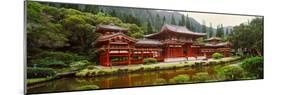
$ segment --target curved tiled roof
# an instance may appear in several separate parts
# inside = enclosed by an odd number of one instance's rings
[[[161,42],[157,40],[147,39],[141,39],[137,41],[136,44],[137,45],[162,45],[162,43]]]
[[[201,36],[206,36],[206,33],[199,33],[191,31],[184,26],[179,26],[173,25],[165,24],[162,28],[160,32],[152,34],[146,35],[144,36],[147,37],[156,36],[162,33],[163,32],[165,31],[163,30],[169,30],[173,32],[186,35]]]
[[[216,40],[220,41],[223,40],[219,37],[212,37],[208,39],[205,40],[208,41]]]
[[[211,47],[217,47],[226,46],[230,44],[229,42],[221,42],[223,43],[213,44],[206,43],[204,46]]]
[[[133,38],[126,35],[122,33],[117,33],[110,35],[106,35],[98,37],[95,42],[96,43],[101,41],[105,41],[113,37],[118,36],[123,36],[133,41],[134,42],[136,42],[136,39]]]

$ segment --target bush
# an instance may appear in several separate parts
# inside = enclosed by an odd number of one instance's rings
[[[78,90],[88,90],[99,89],[99,86],[95,85],[87,85],[83,86],[76,88]]]
[[[252,58],[248,58],[242,61],[241,67],[246,71],[250,74],[248,75],[258,78],[263,78],[263,58],[261,57],[250,57]]]
[[[241,67],[237,66],[224,66],[222,69],[222,73],[224,77],[225,80],[237,80],[242,78],[243,77],[243,73],[244,71]]]
[[[212,57],[215,59],[219,59],[223,58],[223,55],[220,53],[216,53],[212,54]]]
[[[83,61],[79,61],[73,62],[71,63],[70,66],[73,70],[77,70],[85,68],[89,65],[92,64],[87,60],[81,60]]]
[[[192,77],[194,81],[203,82],[204,82],[210,79],[209,74],[206,72],[199,72],[201,73],[197,73]]]
[[[157,59],[153,58],[145,58],[144,60],[144,64],[153,64],[157,63]]]
[[[179,75],[175,77],[173,77],[173,78],[169,80],[169,82],[174,83],[187,83],[189,80],[189,76],[185,75]]]
[[[38,67],[42,67],[55,68],[63,68],[69,66],[62,61],[57,60],[53,59],[38,59],[36,60],[32,60],[32,64],[37,64]]]
[[[68,64],[75,61],[85,60],[87,58],[74,53],[63,52],[55,51],[57,52],[52,51],[50,52],[46,52],[42,53],[40,57],[46,59],[53,59],[62,61],[66,63],[67,64]]]
[[[27,68],[27,78],[37,78],[48,77],[52,77],[56,74],[54,70],[50,68],[29,68],[31,67]]]

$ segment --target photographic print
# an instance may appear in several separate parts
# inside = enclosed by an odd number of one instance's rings
[[[245,80],[263,79],[263,39],[264,16],[218,13],[189,11],[160,9],[138,8],[109,6],[51,2],[26,1],[25,16],[25,29],[26,47],[25,82],[27,95],[28,94],[91,90],[108,89],[137,87],[169,85],[202,83]]]

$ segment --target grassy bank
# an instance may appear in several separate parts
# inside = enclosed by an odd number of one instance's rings
[[[49,81],[55,79],[54,77],[48,77],[46,78],[35,78],[27,79],[27,85],[30,85],[44,82]]]
[[[165,63],[161,63],[145,65],[134,65],[122,66],[104,67],[101,66],[96,68],[87,68],[80,71],[75,74],[78,77],[89,77],[98,76],[115,74],[122,73],[140,72],[145,71],[153,71],[170,69],[174,69],[186,67],[194,67],[211,65],[222,64],[231,62],[236,61],[240,59],[240,57],[225,57],[227,58],[217,59],[210,59],[207,61],[189,61],[177,62]]]

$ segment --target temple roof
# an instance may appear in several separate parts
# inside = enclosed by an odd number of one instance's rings
[[[104,25],[100,25],[102,24],[98,25],[97,24],[96,31],[97,32],[101,33],[105,31],[110,32],[126,32],[129,30],[118,26],[115,26],[114,24]]]
[[[166,31],[164,30],[170,30],[172,32],[185,35],[189,35],[199,37],[206,36],[206,33],[199,33],[191,31],[184,26],[179,26],[166,24],[163,26],[162,25],[161,31],[153,34],[145,35],[145,37],[149,37],[158,36],[158,35],[163,33],[164,32]]]
[[[219,37],[212,37],[208,39],[205,40],[208,41],[214,41],[215,40],[219,41],[223,40]]]
[[[162,45],[162,43],[160,41],[151,39],[141,39],[137,41],[136,44],[137,45]]]
[[[203,46],[210,47],[220,47],[230,45],[230,43],[228,42],[221,42],[223,43],[211,44],[207,43]]]
[[[122,33],[117,33],[110,35],[106,35],[98,37],[95,42],[95,43],[109,40],[109,39],[117,36],[121,36],[125,37],[130,40],[134,42],[138,41],[137,40]]]

